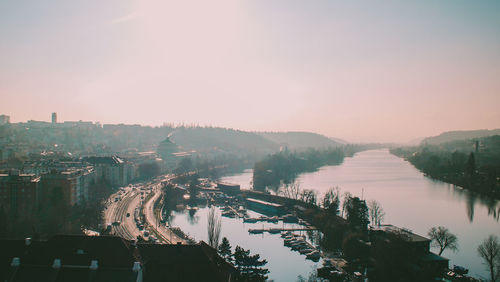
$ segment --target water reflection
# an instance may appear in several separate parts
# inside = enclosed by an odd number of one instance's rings
[[[196,215],[196,213],[198,210],[198,208],[189,208],[188,211],[188,222],[192,225],[198,224],[199,220],[199,216]]]
[[[296,228],[301,226],[297,224],[285,223],[281,221],[277,223],[269,222],[245,223],[240,219],[236,218],[222,217],[221,233],[220,237],[227,237],[233,249],[238,245],[245,249],[250,249],[252,254],[259,254],[262,259],[266,259],[269,263],[264,267],[269,269],[269,279],[276,281],[297,281],[298,276],[308,277],[310,272],[322,265],[322,259],[317,262],[306,259],[305,255],[284,246],[283,238],[279,234],[273,234],[265,233],[252,235],[247,231],[250,229],[267,228]],[[199,206],[194,211],[188,207],[184,209],[173,209],[169,215],[169,219],[171,226],[180,227],[184,232],[198,241],[203,240],[207,242],[208,238],[207,230],[209,206]],[[321,240],[321,233],[317,231],[296,231],[297,234],[306,236],[307,241],[317,246]],[[247,209],[248,217],[257,218],[264,215]]]
[[[421,235],[426,235],[431,227],[442,225],[446,227],[457,235],[460,243],[460,250],[455,253],[445,251],[444,256],[450,259],[450,265],[456,264],[468,267],[471,274],[480,277],[487,277],[487,271],[477,253],[477,246],[487,237],[491,234],[500,234],[500,205],[499,201],[486,198],[450,184],[428,178],[409,163],[391,154],[386,150],[373,150],[358,153],[354,157],[345,159],[344,163],[338,166],[331,166],[320,168],[317,172],[301,174],[298,178],[302,189],[314,189],[321,198],[331,187],[339,186],[342,194],[347,193],[369,200],[376,200],[381,204],[386,213],[385,222],[402,227],[406,227]],[[243,188],[248,185],[252,177],[251,170],[233,177],[224,178],[224,181],[241,184]]]

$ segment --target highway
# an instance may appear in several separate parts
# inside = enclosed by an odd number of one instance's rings
[[[155,231],[162,240],[168,243],[173,244],[179,244],[177,243],[187,244],[187,241],[183,239],[178,236],[168,228],[165,224],[161,224],[159,218],[159,213],[155,214],[154,209],[154,203],[158,200],[161,195],[161,185],[153,185],[152,190],[153,196],[145,203],[144,208],[144,213],[146,221],[151,227],[155,229]]]
[[[120,220],[120,225],[113,225],[112,228],[111,234],[117,235],[129,240],[136,239],[138,235],[142,234],[136,226],[134,219],[134,209],[140,205],[140,193],[134,190],[130,187],[124,187],[122,192],[118,192],[112,195],[108,200],[108,204],[104,216],[106,225],[111,224]],[[118,197],[121,198],[116,203],[114,199]],[[130,217],[126,217],[127,213],[129,213]]]
[[[158,181],[120,188],[120,190],[109,197],[107,201],[107,207],[104,212],[104,220],[105,226],[112,223],[111,234],[119,236],[129,240],[135,239],[139,236],[144,236],[143,232],[139,230],[135,222],[134,213],[136,208],[140,208],[145,217],[144,227],[149,231],[151,235],[156,235],[159,243],[176,244],[178,243],[187,244],[188,242],[178,236],[165,225],[160,223],[160,213],[154,211],[154,203],[159,200],[162,194],[161,185],[161,180]],[[141,193],[143,191],[143,197],[146,202],[142,204]],[[164,177],[163,180],[169,180],[169,177]],[[130,217],[126,217],[127,213],[129,213]],[[112,224],[118,222],[119,220],[120,224]],[[120,199],[115,201],[116,197]]]

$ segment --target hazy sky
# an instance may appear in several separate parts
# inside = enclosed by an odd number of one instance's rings
[[[500,1],[462,0],[375,1],[233,0],[168,1],[90,0],[74,1],[0,0],[0,113],[10,115],[12,121],[49,120],[51,112],[57,112],[60,120],[85,120],[106,123],[137,123],[147,125],[184,122],[252,130],[285,131],[291,130],[312,131],[353,141],[407,141],[416,137],[435,135],[448,130],[500,127]]]

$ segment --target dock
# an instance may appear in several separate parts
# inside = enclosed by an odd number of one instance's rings
[[[318,230],[317,228],[313,227],[307,227],[305,228],[271,228],[253,229],[249,229],[248,231],[249,233],[258,234],[266,232],[271,233],[277,233],[291,231],[289,232],[298,231],[313,231]]]

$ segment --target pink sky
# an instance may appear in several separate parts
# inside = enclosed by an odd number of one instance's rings
[[[49,120],[51,112],[57,112],[60,120],[86,120],[104,123],[129,123],[149,125],[183,122],[251,130],[282,131],[311,131],[352,141],[406,141],[450,130],[492,128],[500,128],[500,71],[499,4],[493,0],[476,4],[465,1],[437,1],[361,3],[329,1],[124,1],[105,1],[45,1],[37,3],[18,1],[0,3],[0,93],[1,97],[0,114],[10,115],[12,121]]]

